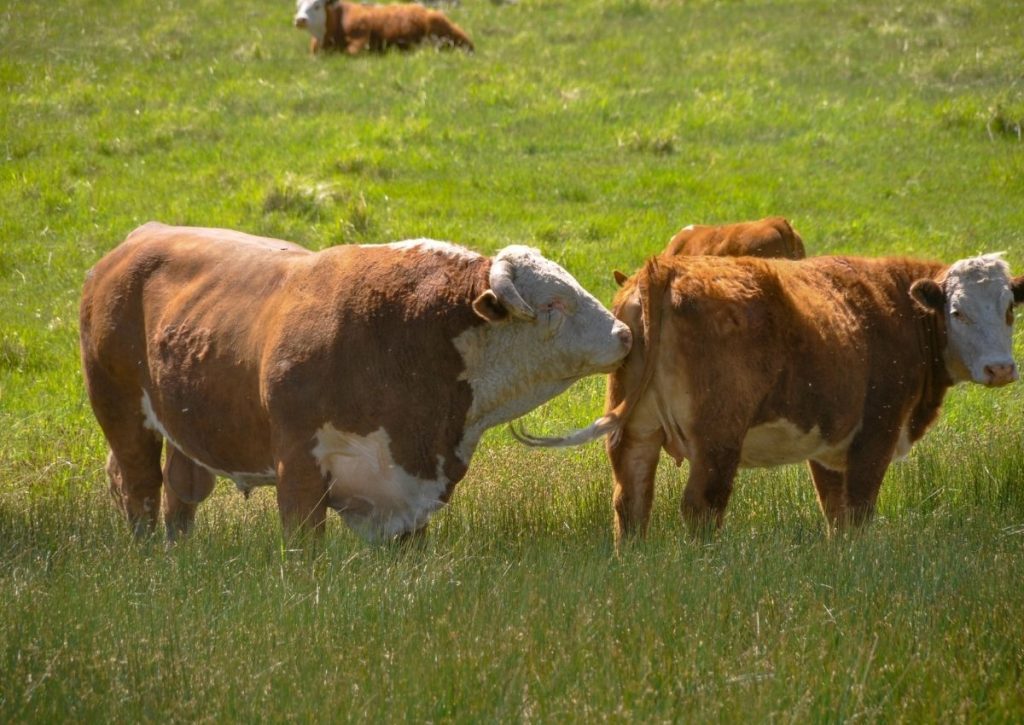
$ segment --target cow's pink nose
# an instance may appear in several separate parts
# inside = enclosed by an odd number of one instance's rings
[[[1018,376],[1015,364],[1011,362],[1007,364],[990,364],[983,367],[988,380],[988,385],[993,386],[1002,386],[1013,382],[1017,380]]]

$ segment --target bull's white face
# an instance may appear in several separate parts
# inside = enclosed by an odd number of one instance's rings
[[[473,403],[468,418],[468,427],[480,431],[519,416],[562,392],[578,379],[591,374],[611,371],[623,361],[631,346],[631,336],[628,326],[618,320],[562,267],[542,256],[538,250],[522,246],[510,246],[500,251],[493,260],[490,300],[485,306],[483,296],[473,305],[480,315],[491,319],[488,325],[471,329],[455,341],[466,363],[464,376],[473,388]],[[504,298],[494,272],[500,265],[509,271],[518,299]],[[467,442],[470,450],[477,434],[470,429]]]
[[[294,27],[301,29],[307,29],[309,33],[322,43],[326,32],[327,8],[328,0],[296,0],[297,10],[293,20]]]
[[[524,301],[534,310],[536,317],[529,326],[526,343],[534,346],[547,363],[547,371],[556,379],[577,378],[597,372],[609,372],[618,366],[628,352],[631,340],[628,327],[616,318],[593,296],[582,287],[564,268],[545,258],[535,249],[513,245],[501,251],[495,259],[507,261],[514,270],[515,286]]]
[[[1013,306],[1024,297],[1024,277],[1011,280],[1007,264],[998,255],[990,254],[955,262],[949,269],[942,285],[945,301],[943,312],[946,317],[948,336],[946,356],[947,368],[955,381],[968,380],[990,386],[1004,385],[1018,380],[1018,372],[1012,356],[1012,338]]]

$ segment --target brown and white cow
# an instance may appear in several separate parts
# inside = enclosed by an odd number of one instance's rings
[[[274,484],[285,529],[321,528],[328,507],[339,511],[347,523],[368,539],[382,539],[422,530],[430,514],[449,500],[454,484],[463,478],[484,430],[519,416],[568,388],[576,379],[618,366],[630,347],[630,332],[566,271],[527,246],[508,246],[490,258],[449,243],[421,240],[379,245],[332,247],[316,253],[290,243],[227,230],[179,227],[150,223],[137,229],[95,265],[86,278],[80,310],[81,355],[89,398],[111,450],[108,466],[113,491],[135,532],[145,533],[155,526],[163,483],[166,527],[171,538],[188,531],[197,505],[212,491],[215,474],[232,478],[240,489]],[[163,441],[168,454],[161,474]]]
[[[736,256],[750,256],[773,258],[804,259],[806,254],[802,239],[784,217],[768,217],[756,221],[735,223],[717,226],[701,225],[688,225],[674,235],[665,249],[664,254]]]
[[[768,467],[808,460],[822,511],[830,528],[862,523],[871,517],[883,476],[892,460],[906,455],[934,421],[948,387],[964,380],[997,387],[1018,379],[1012,355],[1013,306],[1024,301],[1024,277],[1010,278],[1006,263],[994,254],[944,264],[900,258],[876,259],[821,257],[799,261],[741,258],[669,256],[653,257],[617,294],[613,311],[634,331],[634,346],[626,361],[610,378],[605,415],[587,428],[565,437],[542,439],[519,434],[528,444],[573,446],[604,435],[615,478],[614,502],[617,540],[634,533],[643,534],[649,518],[658,453],[664,448],[678,463],[691,462],[681,508],[692,530],[721,524],[738,467]]]
[[[363,50],[382,52],[390,48],[409,49],[427,40],[441,47],[461,47],[470,51],[474,50],[473,43],[463,30],[440,11],[426,8],[418,4],[362,4],[329,0],[296,0],[297,10],[292,22],[296,28],[307,30],[311,34],[310,51],[313,55],[320,51],[338,50],[354,56]]]

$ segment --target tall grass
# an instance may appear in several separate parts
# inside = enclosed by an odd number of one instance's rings
[[[649,538],[615,555],[611,542],[609,469],[599,446],[561,452],[524,450],[502,430],[492,431],[421,550],[366,546],[333,519],[323,545],[303,552],[283,548],[271,491],[244,500],[225,485],[203,506],[193,538],[175,548],[131,542],[108,499],[102,468],[105,447],[84,397],[77,356],[77,301],[85,271],[133,227],[147,220],[236,228],[321,246],[433,236],[491,252],[510,242],[537,245],[608,303],[614,268],[631,271],[684,224],[788,215],[813,253],[908,254],[946,259],[1002,249],[1018,273],[1024,271],[1024,86],[1024,5],[1018,2],[672,2],[665,0],[526,0],[514,5],[465,0],[448,13],[473,36],[479,52],[309,58],[285,2],[84,1],[72,6],[16,2],[0,8],[0,689],[0,721],[439,720],[1018,721],[1024,713],[1024,609],[1023,388],[953,390],[938,426],[885,480],[876,523],[859,535],[827,539],[804,467],[742,472],[722,534],[701,546],[684,537],[677,506],[686,471],[662,463]],[[584,424],[600,411],[602,382],[594,378],[529,416],[528,426],[544,433]]]

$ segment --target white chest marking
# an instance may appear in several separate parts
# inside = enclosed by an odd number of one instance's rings
[[[799,462],[810,459],[818,462],[834,470],[846,470],[846,452],[857,430],[852,431],[848,436],[838,443],[830,444],[821,437],[820,429],[816,426],[809,431],[803,431],[785,418],[751,428],[747,433],[742,445],[740,465],[746,467],[768,467]]]
[[[426,523],[431,513],[443,506],[442,497],[448,486],[448,480],[443,474],[443,460],[438,456],[437,477],[433,480],[425,480],[409,474],[393,460],[390,449],[390,439],[383,427],[365,436],[339,431],[328,422],[317,431],[312,453],[322,473],[331,477],[328,496],[330,507],[337,509],[349,526],[367,540],[381,540],[417,530]]]
[[[257,486],[276,484],[276,473],[272,466],[263,471],[251,472],[227,472],[211,466],[189,455],[170,435],[166,429],[156,416],[148,392],[143,391],[142,400],[142,410],[144,418],[144,427],[157,433],[192,461],[215,475],[231,479],[236,485],[239,490],[244,492]]]

